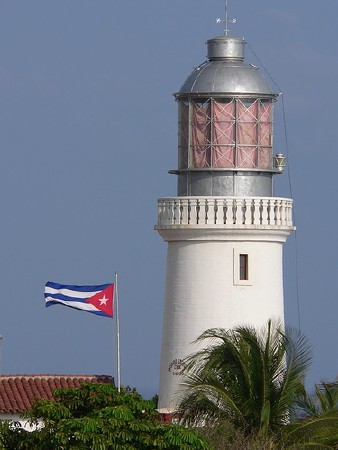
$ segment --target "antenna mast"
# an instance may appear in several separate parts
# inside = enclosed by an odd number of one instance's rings
[[[237,20],[235,19],[229,19],[228,16],[228,0],[225,0],[225,19],[217,18],[216,21],[218,23],[224,22],[225,26],[224,30],[224,34],[227,36],[229,32],[228,25],[228,23],[236,23]]]

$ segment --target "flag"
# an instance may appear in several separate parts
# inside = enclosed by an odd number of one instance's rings
[[[94,286],[85,286],[63,285],[52,282],[47,282],[45,286],[45,295],[46,307],[59,304],[80,310],[86,311],[94,314],[112,318],[113,316],[113,308],[114,284],[106,284]]]

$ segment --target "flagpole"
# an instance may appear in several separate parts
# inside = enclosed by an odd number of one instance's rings
[[[121,384],[120,363],[120,332],[119,311],[118,291],[117,278],[117,274],[115,271],[115,304],[116,316],[117,336],[117,386],[119,394],[120,392],[121,388]]]

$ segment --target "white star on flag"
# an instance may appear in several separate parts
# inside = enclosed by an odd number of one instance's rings
[[[100,306],[105,305],[106,305],[108,300],[110,299],[108,298],[106,298],[104,294],[104,297],[100,299],[99,298]]]

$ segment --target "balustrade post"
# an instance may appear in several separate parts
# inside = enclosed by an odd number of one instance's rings
[[[288,204],[285,200],[283,203],[284,203],[284,224],[287,225],[288,225],[288,213],[289,211]]]
[[[288,225],[288,211],[289,213],[288,208],[289,210],[288,206],[288,203],[285,201],[283,201],[284,209],[284,224],[287,225]]]
[[[245,200],[244,198],[243,213],[243,223],[244,225],[249,224],[251,224],[251,208],[252,200],[248,198],[246,198]]]
[[[268,225],[268,200],[266,199],[262,199],[262,225]]]
[[[235,203],[233,198],[230,198],[226,200],[226,223],[227,225],[231,225],[235,224],[236,217],[235,216],[235,209],[236,207],[234,203]]]
[[[254,198],[253,201],[253,220],[252,224],[255,225],[259,225],[260,223],[260,199]]]
[[[279,202],[279,225],[282,226],[283,224],[283,202],[281,199]]]
[[[267,220],[269,225],[273,225],[273,210],[274,200],[270,199],[268,199],[267,202]]]
[[[215,202],[215,224],[223,224],[225,223],[224,216],[224,200],[222,199],[216,199]]]
[[[244,199],[241,199],[242,204],[241,209],[242,212],[241,217],[241,224],[245,225],[247,222],[247,205],[249,202],[249,201],[247,202],[247,199],[243,198]]]
[[[197,204],[197,200],[195,199],[191,199],[189,200],[190,204],[190,219],[189,224],[194,225],[196,225],[198,222],[198,217]]]
[[[165,201],[165,206],[166,216],[165,220],[168,225],[170,225],[174,224],[174,202],[170,200],[166,200],[168,201]]]
[[[163,202],[162,200],[158,200],[158,224],[162,224],[164,223],[163,210]]]
[[[235,206],[235,224],[238,225],[242,225],[243,223],[243,199],[241,198],[237,198],[234,200]]]
[[[173,203],[173,223],[174,225],[178,225],[180,223],[179,220],[180,213],[179,209],[180,207],[179,200],[175,199]]]
[[[288,226],[292,226],[293,221],[292,212],[292,200],[288,200],[287,205],[288,203]]]
[[[162,209],[161,220],[164,222],[162,223],[166,225],[170,224],[169,213],[168,209],[168,205],[166,201],[162,201]]]
[[[188,207],[189,203],[188,199],[182,199],[181,202],[181,219],[180,223],[184,225],[186,225],[189,223],[188,218],[189,218],[188,211]]]
[[[208,215],[207,212],[207,200],[204,198],[200,199],[199,200],[199,224],[206,224],[207,222]]]
[[[281,225],[281,200],[279,199],[276,200],[275,213],[275,224],[277,225]]]
[[[280,202],[282,202],[278,199],[276,199],[275,204],[275,220],[274,224],[277,225],[279,225],[279,218]]]
[[[214,224],[214,206],[213,204],[214,202],[211,203],[208,199],[205,199],[205,223],[208,224]]]
[[[230,219],[230,224],[231,222],[231,217],[229,218],[229,200],[225,198],[224,201],[224,208],[223,206],[224,212],[224,223],[226,226],[229,222]],[[232,211],[232,208],[231,209]]]

